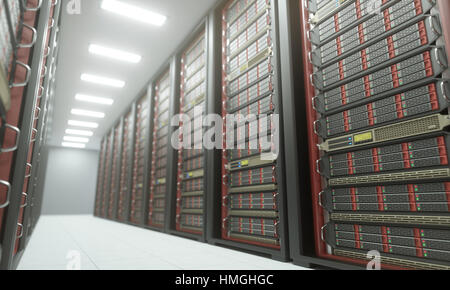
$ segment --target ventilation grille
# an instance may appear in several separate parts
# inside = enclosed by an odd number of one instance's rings
[[[434,115],[429,117],[423,118],[386,127],[374,130],[375,135],[375,139],[377,142],[381,142],[410,136],[422,134],[440,129],[440,121],[438,115]]]
[[[335,221],[359,222],[376,223],[392,223],[396,224],[417,225],[427,225],[446,226],[450,226],[450,216],[423,216],[401,215],[389,215],[367,214],[355,214],[335,213],[331,213],[331,219]]]
[[[439,169],[418,171],[404,172],[393,173],[387,174],[381,174],[364,176],[337,178],[329,180],[329,185],[332,186],[362,184],[374,183],[385,182],[404,181],[425,180],[444,178],[450,177],[450,169],[446,168],[447,169]]]
[[[391,257],[381,256],[381,262],[382,264],[398,266],[412,269],[423,270],[450,270],[450,266],[420,262],[409,260],[400,259]],[[337,249],[335,249],[334,252],[335,255],[340,256],[356,259],[370,261],[365,254]]]

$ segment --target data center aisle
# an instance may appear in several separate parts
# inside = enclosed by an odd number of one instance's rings
[[[289,263],[283,263],[257,256],[193,241],[135,227],[104,220],[90,216],[42,216],[35,230],[18,268],[20,270],[64,270],[68,267],[77,267],[79,259],[82,270],[164,270],[197,270],[201,269],[224,270],[286,270],[305,269]]]

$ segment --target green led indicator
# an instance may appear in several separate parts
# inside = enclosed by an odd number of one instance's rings
[[[426,257],[429,255],[425,254],[423,255]]]

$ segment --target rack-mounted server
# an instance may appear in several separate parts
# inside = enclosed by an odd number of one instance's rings
[[[123,131],[122,135],[123,139],[121,155],[121,162],[118,194],[116,204],[117,202],[117,212],[116,216],[117,220],[124,223],[128,221],[129,217],[130,204],[131,200],[132,174],[132,169],[134,141],[135,115],[135,108],[133,105],[130,110],[125,115],[121,121]]]
[[[60,4],[55,1],[37,1],[33,0],[25,1],[5,0],[0,2],[1,59],[0,93],[1,97],[0,114],[0,177],[1,181],[0,196],[1,207],[0,211],[1,257],[0,269],[11,269],[16,267],[25,248],[29,237],[40,214],[40,202],[43,193],[36,189],[37,184],[36,175],[41,172],[40,164],[43,160],[40,155],[42,144],[46,141],[43,133],[46,129],[45,123],[53,77],[52,71],[54,67],[56,55],[55,50],[59,20]]]
[[[146,189],[144,184],[146,176],[146,151],[147,153],[149,144],[148,140],[149,134],[149,114],[150,110],[149,105],[149,100],[146,94],[140,98],[136,104],[136,116],[135,141],[133,171],[131,207],[130,216],[130,221],[135,224],[143,224],[144,212]]]
[[[448,68],[448,60],[445,49],[445,37],[441,20],[448,17],[448,11],[443,11],[439,1],[401,0],[357,0],[341,1],[336,6],[327,1],[300,1],[300,14],[308,121],[312,195],[314,215],[315,249],[318,257],[360,265],[367,264],[367,253],[371,250],[378,250],[384,268],[447,269],[450,261],[447,257],[448,183],[450,176],[448,161],[448,97],[449,86],[445,78]]]
[[[241,0],[227,2],[222,13],[222,87],[222,117],[226,120],[227,115],[237,116],[237,122],[232,126],[228,125],[224,133],[224,149],[222,153],[222,195],[222,223],[221,234],[223,240],[232,241],[235,247],[243,244],[252,245],[251,250],[262,252],[279,259],[286,259],[287,248],[284,177],[282,142],[278,147],[279,157],[272,152],[273,147],[264,147],[261,138],[268,137],[268,143],[276,144],[275,136],[282,136],[282,129],[275,127],[274,115],[279,116],[281,120],[281,95],[278,88],[279,78],[277,30],[278,26],[277,1],[259,0],[254,1]],[[255,121],[249,121],[248,116],[255,116]],[[233,149],[226,146],[231,143],[235,145]]]
[[[25,215],[30,209],[32,205],[31,201],[34,192],[32,190],[34,181],[32,179],[33,166],[36,169],[38,165],[35,161],[34,157],[36,157],[37,151],[41,145],[42,139],[41,140],[42,127],[40,131],[39,123],[40,125],[39,119],[43,117],[45,101],[48,98],[43,98],[43,94],[47,92],[43,85],[46,78],[48,78],[48,71],[50,68],[51,57],[49,57],[50,51],[51,50],[50,43],[52,32],[56,28],[54,16],[56,10],[55,6],[56,2],[51,4],[48,18],[49,24],[47,27],[46,34],[43,38],[44,52],[41,62],[42,67],[38,79],[37,83],[39,87],[37,94],[37,98],[33,112],[31,127],[31,138],[29,146],[28,155],[26,161],[26,173],[22,193],[22,197],[20,206],[18,223],[19,227],[19,233],[15,243],[14,253],[15,255],[19,252],[20,248],[24,249],[29,220],[27,215]]]
[[[97,180],[96,196],[95,200],[94,215],[100,217],[101,207],[103,188],[103,183],[105,171],[105,162],[106,144],[106,140],[104,137],[101,142],[100,148],[99,159],[98,171]]]
[[[170,75],[171,70],[169,67],[156,82],[154,87],[153,108],[153,116],[154,122],[152,130],[152,153],[151,158],[150,189],[149,204],[147,222],[147,226],[164,229],[166,218],[166,204],[169,196],[168,185],[168,156],[170,144],[170,136],[169,132],[170,124],[170,112],[172,88],[173,84]]]
[[[198,137],[203,136],[203,121],[207,111],[206,107],[207,99],[207,39],[204,29],[183,52],[181,57],[180,88],[180,114],[184,114],[189,117],[189,122],[181,121],[179,129],[179,141],[182,147],[178,152],[178,161],[176,203],[176,230],[182,232],[197,235],[203,235],[206,216],[205,213],[205,151],[203,147],[203,139]]]
[[[111,170],[111,181],[108,200],[107,218],[113,221],[116,217],[117,209],[117,200],[120,176],[121,161],[120,157],[122,142],[122,127],[120,121],[113,129],[112,133],[113,135],[112,163]]]
[[[40,215],[43,196],[43,182],[45,176],[46,160],[47,160],[46,149],[44,143],[47,138],[48,125],[47,125],[49,116],[48,112],[50,104],[53,102],[56,77],[56,70],[58,55],[58,43],[60,38],[59,27],[60,26],[61,4],[53,1],[50,14],[46,47],[44,49],[44,61],[45,65],[44,69],[45,77],[42,78],[40,88],[38,92],[39,108],[36,109],[37,122],[36,127],[37,132],[35,138],[36,140],[32,160],[31,159],[32,168],[29,179],[30,183],[27,193],[27,205],[24,212],[24,228],[23,237],[19,248],[24,249],[34,229]]]
[[[108,201],[110,191],[111,181],[112,174],[111,173],[113,157],[112,153],[113,153],[114,136],[113,132],[109,132],[106,137],[105,161],[105,172],[103,176],[103,192],[101,201],[101,205],[100,216],[104,218],[107,218],[108,206],[109,202]]]

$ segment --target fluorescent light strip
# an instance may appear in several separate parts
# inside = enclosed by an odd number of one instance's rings
[[[142,57],[138,55],[119,50],[114,49],[101,46],[93,44],[92,43],[89,47],[89,52],[92,54],[103,56],[114,59],[132,63],[138,63],[141,61]]]
[[[73,135],[84,136],[91,137],[95,134],[91,131],[82,130],[66,129],[65,133],[69,135]]]
[[[113,79],[89,74],[82,74],[81,76],[81,80],[92,83],[108,86],[119,88],[123,88],[125,86],[125,82],[120,80]]]
[[[101,7],[102,9],[124,16],[135,20],[154,25],[158,26],[162,26],[166,22],[167,18],[166,16],[147,10],[129,4],[125,4],[124,2],[113,0],[103,0]]]
[[[95,118],[99,118],[101,119],[105,117],[105,113],[100,112],[90,111],[78,109],[72,109],[71,112],[71,114],[81,116],[91,117]]]
[[[89,142],[89,139],[88,138],[80,137],[66,136],[62,139],[64,139],[64,141],[72,142],[87,143]]]
[[[97,97],[81,94],[77,94],[75,97],[75,99],[79,101],[92,103],[104,105],[112,105],[114,102],[114,100],[109,98],[105,98]]]
[[[82,149],[86,148],[86,145],[85,144],[75,143],[66,142],[62,142],[62,146],[64,147],[73,148]]]
[[[91,128],[95,129],[98,128],[99,124],[98,123],[90,122],[79,121],[73,120],[69,120],[67,125],[79,127]]]

